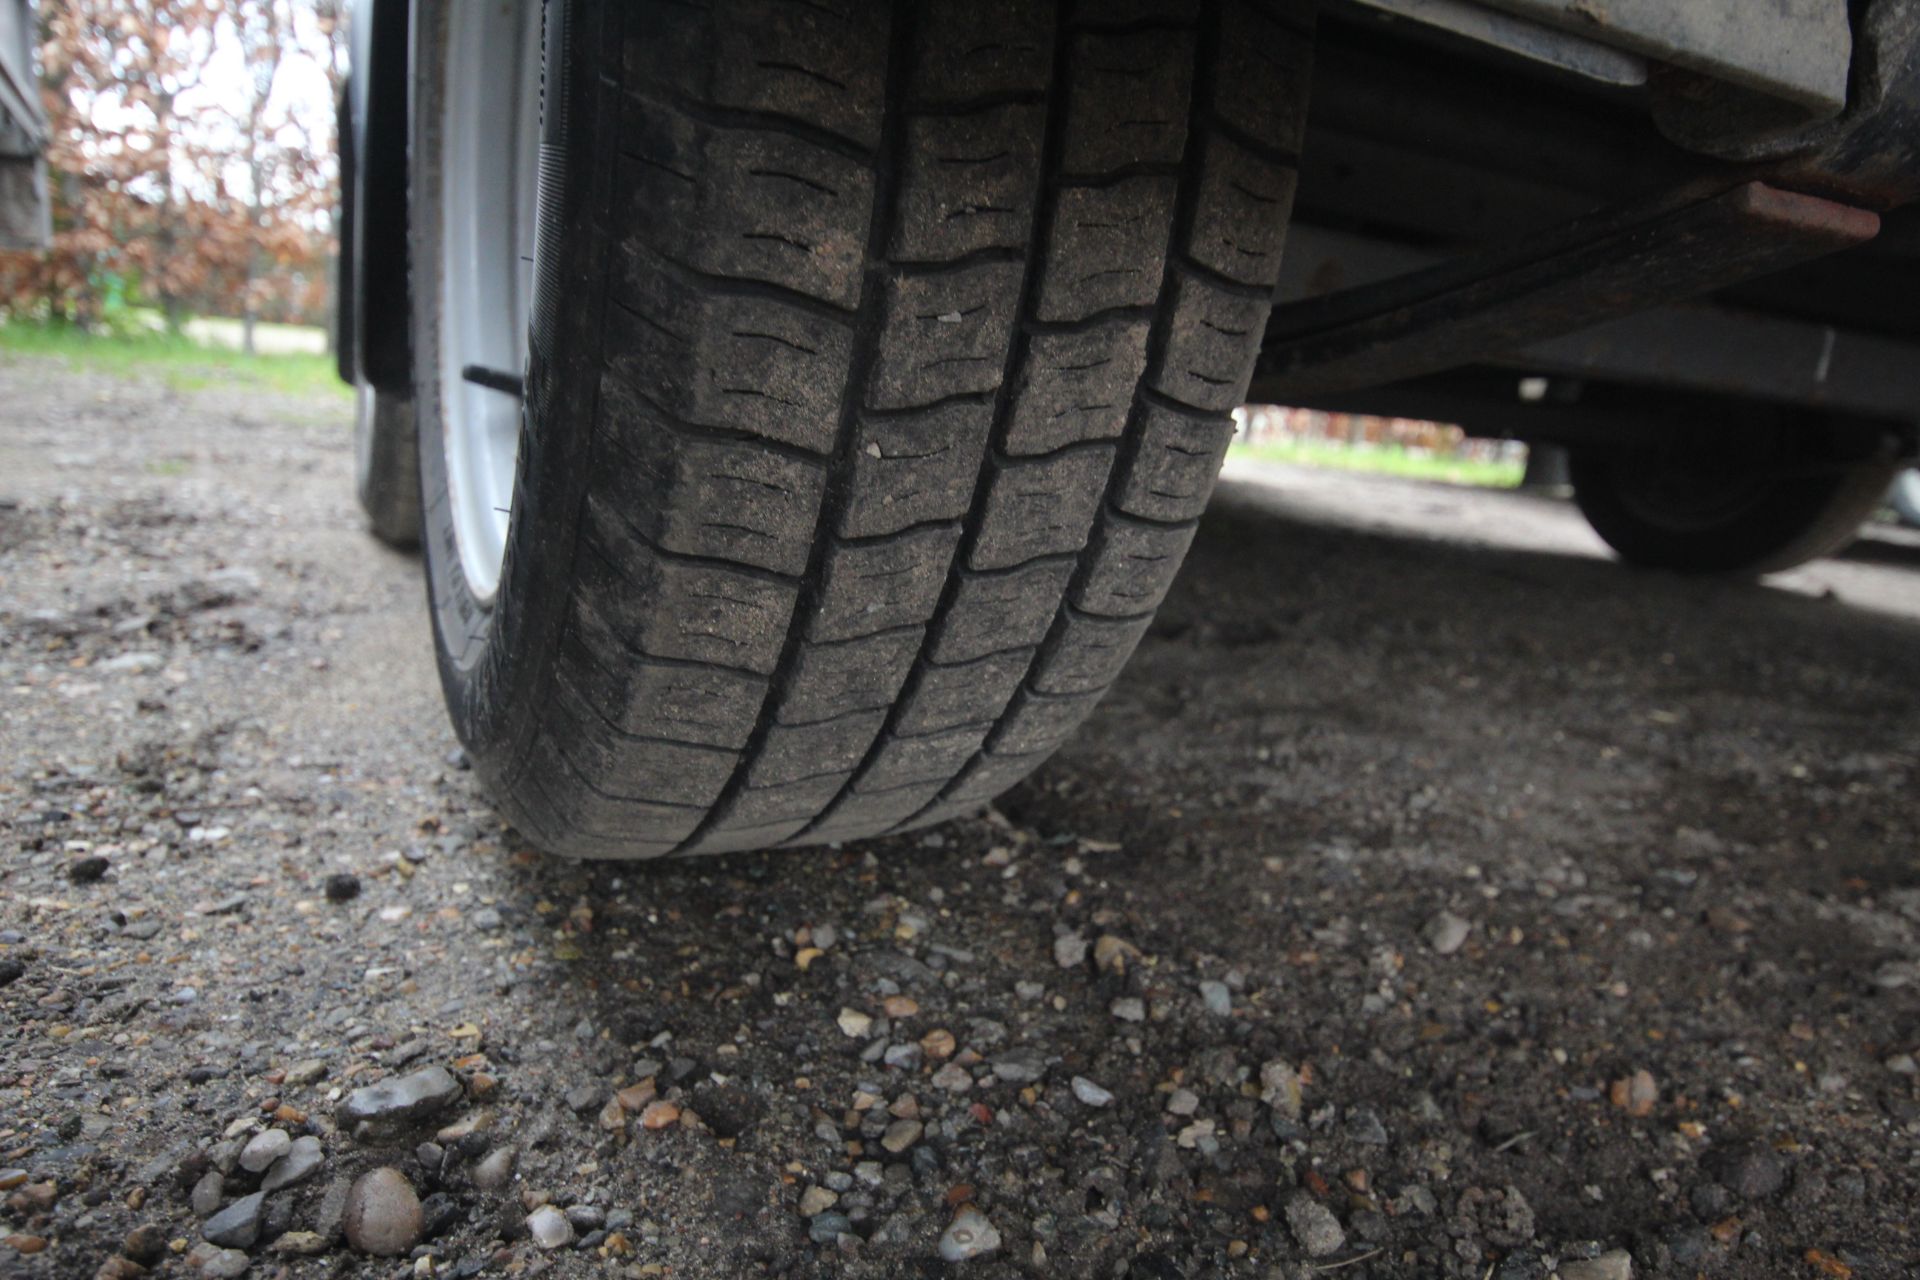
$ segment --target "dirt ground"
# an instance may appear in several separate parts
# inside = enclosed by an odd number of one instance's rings
[[[345,412],[240,388],[189,394],[17,360],[0,369],[0,1275],[734,1276],[1362,1277],[1905,1276],[1920,1274],[1920,685],[1920,538],[1879,529],[1847,554],[1761,586],[1687,581],[1621,570],[1562,502],[1353,476],[1232,470],[1182,580],[1114,695],[1070,747],[983,817],[889,842],[670,865],[570,866],[535,856],[488,811],[439,708],[417,562],[370,543],[352,501]]]

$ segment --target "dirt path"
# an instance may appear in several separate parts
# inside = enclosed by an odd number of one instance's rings
[[[478,796],[439,710],[416,562],[378,550],[358,529],[342,413],[239,389],[186,396],[28,361],[0,370],[0,1275],[404,1275],[1283,1277],[1335,1277],[1908,1276],[1920,1263],[1920,803],[1920,540],[1894,530],[1765,587],[1694,583],[1621,571],[1560,503],[1316,472],[1231,478],[1166,609],[1118,689],[1075,743],[988,816],[888,843],[657,867],[563,866],[527,852]]]

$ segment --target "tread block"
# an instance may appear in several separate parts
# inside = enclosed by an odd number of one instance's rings
[[[867,408],[898,409],[926,405],[950,396],[993,391],[1000,384],[1021,286],[1022,268],[1019,263],[992,261],[924,276],[895,272],[887,282],[883,326],[867,394]]]
[[[1020,649],[953,665],[926,665],[921,668],[916,686],[910,690],[896,727],[901,734],[924,734],[990,719],[1003,711],[1028,670],[1034,650]]]
[[[1014,400],[1005,447],[1014,456],[1047,453],[1078,442],[1117,439],[1124,434],[1137,383],[1145,367],[1148,319],[1115,319],[1089,329],[1065,333],[1038,333],[1031,337]]]
[[[1230,0],[1222,6],[1218,62],[1207,77],[1213,111],[1225,122],[1262,143],[1294,156],[1299,153],[1305,130],[1312,65],[1311,27],[1314,13],[1310,3],[1279,4],[1270,8],[1240,0]]]
[[[891,790],[849,793],[831,812],[826,820],[808,834],[809,842],[857,839],[909,819],[938,796],[944,785],[944,780],[915,783]]]
[[[978,756],[943,798],[942,804],[955,807],[963,812],[988,804],[1004,791],[1028,775],[1044,761],[1051,752],[1043,751],[1027,754],[1004,754],[988,751]]]
[[[1204,510],[1235,428],[1229,416],[1203,417],[1175,411],[1164,404],[1143,400],[1143,421],[1139,446],[1117,495],[1116,504],[1125,512],[1151,519],[1173,521],[1197,518]]]
[[[811,141],[778,131],[706,124],[646,98],[628,98],[623,116],[623,155],[614,170],[616,225],[631,230],[624,244],[644,244],[664,256],[706,274],[779,285],[847,310],[857,305],[876,178],[866,165]]]
[[[711,828],[696,845],[685,851],[689,856],[769,849],[800,834],[810,822],[809,816],[768,822],[762,825],[743,827],[728,826]]]
[[[642,841],[682,840],[698,827],[707,800],[689,806],[615,793],[613,787],[598,781],[589,784],[587,770],[598,767],[592,748],[570,732],[564,740],[545,727],[533,745],[534,760],[530,767],[540,779],[539,789],[555,804],[565,803],[554,811],[559,823],[580,833],[605,837],[631,836]],[[629,785],[624,778],[613,786]]]
[[[1053,21],[1049,6],[1025,0],[970,0],[966,3],[923,5],[915,38],[915,68],[910,91],[917,103],[944,102],[1018,92],[1045,92],[1052,65]]]
[[[736,794],[724,820],[716,830],[723,831],[744,827],[749,828],[778,823],[806,823],[818,817],[843,790],[848,775],[830,775],[759,787],[749,786]]]
[[[1216,131],[1203,138],[1198,197],[1185,251],[1195,260],[1225,277],[1270,289],[1278,282],[1285,236],[1297,184],[1297,170],[1257,155]]]
[[[1229,411],[1242,403],[1265,330],[1269,302],[1263,297],[1240,295],[1187,275],[1176,276],[1171,322],[1166,325],[1167,344],[1163,359],[1152,375],[1154,386],[1172,399],[1200,410]]]
[[[1065,560],[1029,564],[1013,571],[987,574],[962,574],[929,656],[937,663],[959,664],[1007,649],[1036,646],[1045,638],[1073,569]]]
[[[1188,133],[1188,109],[1193,68],[1194,34],[1188,31],[1145,30],[1115,33],[1085,32],[1073,34],[1069,61],[1063,170],[1070,175],[1097,175],[1131,165],[1180,162]]]
[[[740,759],[738,751],[627,737],[611,726],[572,682],[562,676],[553,683],[557,708],[570,726],[563,751],[569,762],[583,777],[592,777],[595,792],[606,798],[669,806],[691,806],[695,811],[717,799]]]
[[[1024,251],[1033,226],[1045,108],[1036,104],[1014,104],[958,116],[915,116],[908,121],[904,171],[901,178],[891,256],[918,262],[947,262],[979,250],[995,248]]]
[[[1026,756],[1052,751],[1063,743],[1100,701],[1100,692],[1054,697],[1042,696],[1024,688],[993,735],[992,748],[996,755]]]
[[[969,509],[992,421],[993,406],[985,400],[949,402],[916,414],[883,417],[863,416],[858,425],[853,456],[853,483],[843,511],[839,532],[846,537],[869,537],[893,533],[911,525],[964,517]]]
[[[1101,693],[1116,678],[1152,619],[1110,619],[1067,613],[1057,645],[1043,655],[1029,679],[1030,686],[1042,694]]]
[[[827,455],[834,447],[841,411],[839,390],[849,377],[852,332],[796,305],[773,298],[717,292],[685,279],[648,251],[636,251],[617,256],[615,291],[626,303],[606,307],[607,372],[602,387],[624,384],[626,399],[637,399],[640,386],[670,415],[703,426],[755,435]]]
[[[770,675],[777,664],[798,594],[797,586],[770,580],[747,570],[730,570],[704,563],[675,562],[638,539],[595,498],[588,501],[587,544],[595,553],[578,559],[582,570],[577,592],[584,602],[631,646],[651,657],[713,663]]]
[[[880,0],[835,0],[804,4],[751,0],[717,0],[709,5],[631,5],[622,49],[625,83],[685,96],[707,105],[791,117],[869,148],[877,145],[882,111],[891,7]]]
[[[860,764],[888,716],[884,709],[810,725],[773,725],[747,775],[747,788],[779,786],[830,775],[837,786],[843,784]]]
[[[721,668],[658,663],[637,657],[577,601],[564,639],[564,668],[586,699],[606,712],[616,726],[628,734],[677,739],[701,745],[737,749],[746,746],[768,688],[768,680]]]
[[[805,572],[827,475],[824,465],[767,450],[757,442],[687,437],[673,430],[638,396],[609,375],[602,390],[599,429],[604,448],[596,448],[594,465],[647,493],[647,500],[623,507],[631,526],[660,548],[680,554],[730,560],[795,577]]]
[[[1076,447],[1043,458],[1007,461],[996,465],[985,498],[985,509],[971,553],[970,567],[981,570],[1005,569],[1045,555],[1076,552],[1086,544],[1115,453],[1111,447]]]
[[[1133,521],[1110,510],[1104,511],[1094,531],[1082,580],[1072,602],[1085,613],[1122,617],[1159,607],[1174,579],[1195,533],[1196,525],[1165,526]]]
[[[920,646],[923,630],[915,628],[829,644],[805,644],[800,647],[777,713],[778,723],[793,725],[813,723],[854,712],[888,708],[902,686]]]
[[[1044,262],[1037,311],[1044,321],[1076,320],[1111,307],[1151,307],[1158,299],[1178,184],[1172,176],[1140,175],[1109,184],[1063,188],[1057,196]]]
[[[809,624],[809,638],[822,641],[846,640],[884,630],[928,622],[935,613],[962,530],[958,523],[912,530],[876,542],[832,543],[827,552],[818,604]]]
[[[993,726],[989,723],[958,727],[920,736],[892,736],[883,742],[855,784],[855,793],[881,792],[929,781],[943,784],[950,780],[978,750]]]

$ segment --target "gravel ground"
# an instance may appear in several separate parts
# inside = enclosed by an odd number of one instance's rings
[[[191,394],[15,360],[0,375],[0,1229],[0,1274],[30,1276],[736,1276],[1363,1277],[1908,1276],[1920,1269],[1920,864],[1918,860],[1920,541],[1891,530],[1763,589],[1623,572],[1561,503],[1357,477],[1235,470],[1163,615],[1113,696],[1070,748],[979,820],[840,849],[641,867],[565,865],[538,857],[488,811],[439,709],[416,563],[370,544],[352,507],[344,414],[247,389]]]

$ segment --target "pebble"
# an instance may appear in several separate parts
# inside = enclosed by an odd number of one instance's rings
[[[960,1208],[938,1241],[938,1251],[941,1258],[950,1263],[965,1261],[992,1253],[1000,1248],[1002,1242],[1000,1234],[987,1217],[970,1203]]]
[[[550,1250],[559,1249],[571,1244],[575,1237],[574,1227],[562,1211],[550,1204],[540,1206],[529,1215],[526,1221],[528,1234],[540,1248]]]
[[[1045,1055],[1039,1050],[1030,1048],[1015,1048],[996,1055],[991,1060],[994,1075],[1003,1082],[1015,1084],[1029,1083],[1041,1079],[1046,1071]]]
[[[199,1217],[208,1217],[218,1210],[224,1193],[224,1176],[215,1168],[207,1172],[200,1177],[190,1192],[189,1203],[194,1214]]]
[[[1087,1106],[1096,1107],[1106,1107],[1114,1101],[1114,1095],[1106,1089],[1083,1076],[1074,1076],[1071,1080],[1071,1089],[1076,1099]]]
[[[90,884],[99,881],[110,868],[110,862],[105,856],[91,855],[78,858],[68,864],[67,873],[69,880],[76,884]]]
[[[1231,992],[1225,983],[1217,980],[1208,980],[1199,983],[1199,990],[1208,1012],[1216,1016],[1230,1016],[1232,1011]]]
[[[808,1225],[809,1237],[813,1242],[823,1244],[832,1244],[838,1241],[840,1237],[853,1231],[853,1224],[851,1218],[844,1214],[836,1212],[824,1212],[813,1217]]]
[[[377,1126],[391,1126],[425,1117],[445,1108],[462,1095],[460,1083],[445,1068],[435,1065],[354,1090],[340,1103],[336,1114],[341,1126],[350,1130],[361,1122]]]
[[[1334,1213],[1307,1192],[1302,1191],[1294,1194],[1286,1203],[1285,1214],[1290,1230],[1309,1257],[1324,1257],[1340,1249],[1345,1241],[1345,1233]]]
[[[356,1250],[375,1256],[397,1256],[410,1250],[420,1239],[424,1222],[421,1205],[413,1186],[397,1169],[382,1167],[366,1173],[354,1182],[348,1194],[344,1216],[344,1229],[348,1241]]]
[[[504,1188],[512,1177],[517,1152],[512,1146],[502,1146],[491,1151],[476,1165],[471,1180],[479,1190],[491,1192]]]
[[[254,1192],[235,1201],[224,1209],[206,1219],[201,1232],[206,1240],[215,1245],[242,1249],[251,1247],[258,1238],[265,1197],[263,1192]]]
[[[668,1127],[680,1119],[681,1109],[677,1104],[667,1101],[656,1101],[647,1105],[641,1113],[640,1122],[643,1128],[650,1130],[658,1130]]]
[[[870,1033],[873,1021],[871,1016],[863,1012],[843,1006],[838,1015],[837,1023],[842,1033],[852,1038],[864,1038]]]
[[[802,1194],[799,1201],[799,1213],[805,1217],[812,1217],[827,1210],[837,1203],[839,1198],[837,1193],[823,1186],[815,1185],[807,1188]]]
[[[312,1135],[305,1135],[291,1142],[285,1153],[268,1168],[261,1183],[261,1190],[271,1192],[301,1182],[319,1169],[324,1161],[324,1153],[320,1139]]]
[[[272,1128],[261,1132],[248,1141],[239,1156],[239,1165],[248,1172],[262,1173],[289,1151],[293,1142],[284,1129]]]
[[[934,1086],[950,1092],[959,1093],[968,1091],[974,1082],[971,1075],[963,1066],[950,1062],[942,1066],[931,1078],[931,1082]]]
[[[1471,924],[1462,917],[1443,909],[1430,918],[1422,928],[1422,937],[1434,952],[1441,955],[1450,955],[1456,952],[1463,946],[1471,931]]]
[[[1089,944],[1085,938],[1076,934],[1056,938],[1053,944],[1053,954],[1056,964],[1061,968],[1069,970],[1085,962]]]
[[[326,1252],[329,1246],[327,1239],[320,1234],[310,1231],[290,1231],[275,1240],[272,1246],[274,1252],[298,1256],[316,1256]]]
[[[893,1154],[900,1154],[918,1141],[924,1131],[923,1125],[919,1121],[903,1119],[896,1121],[888,1126],[881,1139],[881,1144],[884,1149]]]
[[[168,1244],[166,1232],[156,1224],[148,1223],[134,1228],[123,1238],[121,1249],[123,1255],[144,1266],[152,1267],[166,1255]]]
[[[1559,1280],[1629,1280],[1632,1275],[1632,1258],[1627,1250],[1613,1250],[1592,1259],[1561,1262],[1558,1269]]]
[[[217,1247],[203,1242],[187,1253],[185,1261],[189,1267],[205,1280],[229,1280],[244,1273],[250,1264],[250,1257],[239,1249]]]
[[[1168,1097],[1165,1108],[1171,1114],[1181,1116],[1192,1116],[1198,1109],[1199,1099],[1193,1091],[1183,1088],[1176,1088]]]
[[[491,907],[484,907],[472,913],[469,919],[470,926],[478,931],[487,932],[499,930],[503,927],[504,921],[500,911]]]
[[[350,901],[358,896],[361,890],[361,884],[357,876],[350,873],[339,873],[327,877],[324,883],[324,893],[327,900],[338,903]]]
[[[1700,1161],[1701,1167],[1722,1186],[1746,1199],[1760,1199],[1774,1195],[1785,1185],[1786,1166],[1777,1153],[1761,1141],[1737,1142],[1710,1150]]]
[[[328,1070],[326,1062],[318,1058],[299,1061],[287,1068],[283,1074],[282,1083],[285,1087],[304,1087],[324,1078]]]
[[[1116,1019],[1131,1022],[1142,1022],[1146,1016],[1145,1004],[1139,997],[1119,997],[1110,1004],[1110,1011]]]

